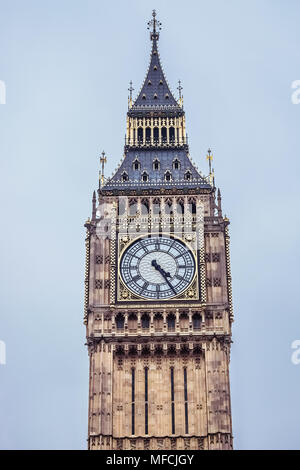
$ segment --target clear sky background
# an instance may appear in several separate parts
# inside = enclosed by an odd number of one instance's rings
[[[234,442],[237,449],[299,449],[300,387],[300,366],[291,362],[291,342],[300,338],[299,303],[299,149],[300,105],[291,104],[292,82],[300,78],[300,3],[296,0],[187,0],[166,0],[151,4],[147,1],[54,0],[48,1],[0,0],[0,79],[6,83],[6,105],[0,105],[1,207],[0,256],[0,294],[1,300],[0,339],[7,344],[7,364],[0,366],[0,448],[5,449],[85,449],[87,432],[88,362],[83,322],[84,222],[91,213],[92,191],[97,187],[100,153],[104,148],[108,157],[107,173],[114,170],[123,153],[128,87],[131,78],[137,94],[146,73],[151,47],[146,24],[154,7],[163,25],[159,45],[162,62],[172,90],[176,90],[178,78],[182,80],[191,155],[203,172],[207,174],[206,149],[213,148],[216,183],[222,190],[224,211],[230,219],[232,270],[235,317],[231,364],[231,383]]]

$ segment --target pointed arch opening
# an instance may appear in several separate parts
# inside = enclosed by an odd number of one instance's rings
[[[190,170],[188,170],[186,171],[184,176],[185,180],[190,181],[192,178],[192,174]]]
[[[189,198],[188,200],[188,204],[189,212],[193,215],[197,214],[196,213],[196,199],[194,198]]]
[[[139,157],[136,157],[133,162],[133,170],[136,170],[134,171],[140,170],[140,162],[138,158]]]
[[[154,171],[158,171],[160,168],[160,162],[158,158],[155,158],[153,162],[153,169]]]
[[[172,180],[172,176],[170,171],[166,171],[165,176],[165,181],[166,181],[168,182]]]
[[[175,158],[172,165],[174,170],[179,170],[181,166],[180,160],[177,158]]]
[[[122,181],[125,182],[129,180],[129,179],[128,175],[126,171],[125,170],[122,174]]]
[[[138,141],[141,142],[143,141],[143,129],[144,128],[140,127],[138,129]]]
[[[181,198],[180,197],[177,201],[177,212],[179,215],[183,215],[184,213],[184,200]]]
[[[147,182],[149,180],[149,176],[147,172],[145,170],[142,174],[142,180],[143,182]]]
[[[146,137],[146,141],[149,142],[150,142],[151,138],[151,128],[149,127],[146,128],[146,134],[145,132]]]
[[[141,214],[144,215],[148,215],[149,211],[149,200],[147,198],[143,198],[141,201]]]
[[[169,138],[170,142],[174,142],[175,140],[175,131],[174,127],[170,127],[169,130]],[[169,97],[168,94],[167,96]]]

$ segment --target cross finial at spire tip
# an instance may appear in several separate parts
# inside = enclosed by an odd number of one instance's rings
[[[146,24],[148,25],[147,28],[150,29],[151,27],[150,35],[150,39],[153,40],[158,40],[159,38],[159,32],[161,29],[161,22],[156,19],[157,14],[155,8],[152,12],[152,19]]]

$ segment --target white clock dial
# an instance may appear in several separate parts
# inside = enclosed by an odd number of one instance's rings
[[[195,272],[195,260],[193,255],[189,249],[183,242],[176,239],[165,236],[156,236],[152,237],[138,239],[129,246],[121,258],[120,266],[120,270],[123,281],[128,288],[134,293],[142,297],[149,299],[167,299],[176,296],[185,290],[193,280]]]

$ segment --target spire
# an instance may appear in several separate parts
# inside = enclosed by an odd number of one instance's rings
[[[134,90],[133,86],[132,85],[132,81],[130,81],[130,82],[129,86],[130,85],[128,89],[129,93],[128,104],[129,110],[132,106],[132,93]]]
[[[95,220],[96,218],[96,193],[94,190],[93,194],[92,203],[92,220]]]
[[[218,217],[222,217],[222,213],[221,200],[222,200],[221,198],[221,194],[220,189],[218,189],[217,196],[217,203],[218,201],[217,207],[218,213]]]
[[[107,158],[105,154],[104,149],[101,154],[100,160],[101,166],[101,168],[100,181],[99,181],[101,188],[104,184],[104,167],[107,161]]]
[[[143,84],[139,94],[132,106],[132,110],[137,107],[145,107],[145,108],[162,106],[174,109],[174,107],[179,108],[179,104],[174,97],[170,89],[164,74],[160,61],[157,44],[159,37],[159,31],[161,28],[161,23],[156,18],[156,13],[154,9],[152,15],[153,19],[148,22],[148,29],[150,29],[150,39],[152,42],[152,49],[150,59],[150,64]]]
[[[181,92],[183,88],[181,85],[181,80],[178,80],[178,86],[177,88],[179,92],[179,102],[180,106],[183,106],[183,97],[181,93]]]
[[[209,181],[212,186],[214,186],[214,169],[212,169],[211,163],[213,159],[213,155],[210,148],[209,148],[207,152],[208,152],[206,158],[209,162]]]

